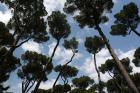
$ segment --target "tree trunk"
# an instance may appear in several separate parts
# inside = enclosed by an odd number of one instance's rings
[[[94,61],[95,69],[98,75],[98,79],[99,85],[98,89],[99,93],[102,93],[102,87],[101,80],[100,73],[97,67],[96,58],[96,54],[94,54]]]
[[[58,75],[53,85],[53,91],[59,78],[61,76],[62,70],[61,70]],[[72,62],[73,59],[75,55],[75,51],[73,51],[73,54],[71,58],[68,62],[63,65],[63,67],[67,65]]]
[[[43,71],[44,73],[46,71],[48,64],[50,64],[51,63],[57,48],[59,45],[60,40],[57,40],[57,43],[54,49],[50,59],[46,65]],[[38,81],[33,91],[33,93],[37,93],[38,90],[42,80],[43,80],[44,76],[43,78],[43,74],[42,76]]]
[[[140,93],[139,92],[135,85],[131,79],[129,75],[124,67],[120,61],[118,57],[115,53],[113,49],[109,43],[106,37],[99,26],[100,25],[96,25],[96,29],[97,29],[100,35],[103,39],[106,45],[106,46],[108,49],[112,57],[115,61],[114,61],[117,65],[123,76],[126,80],[126,81],[131,89],[136,93]]]

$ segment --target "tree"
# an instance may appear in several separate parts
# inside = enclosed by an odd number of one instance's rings
[[[99,66],[100,71],[103,73],[108,72],[108,71],[112,73],[113,73],[114,76],[121,75],[121,73],[119,69],[113,61],[115,60],[113,59],[109,59],[107,60],[106,60],[105,64],[102,64],[100,68]],[[124,58],[119,61],[123,64],[123,65],[128,73],[131,73],[132,71],[132,66],[130,66],[130,59],[128,58]]]
[[[49,17],[48,15],[48,19],[49,31],[53,38],[55,38],[57,41],[57,43],[50,58],[50,59],[46,65],[43,71],[45,71],[47,69],[47,65],[53,62],[52,61],[52,60],[54,56],[56,50],[59,45],[61,39],[64,38],[68,37],[68,35],[69,35],[71,31],[70,32],[70,27],[66,19],[66,16],[62,13],[59,11],[54,11]],[[34,93],[36,93],[36,92],[38,89],[42,80],[43,80],[43,77],[39,79],[34,90]]]
[[[93,54],[94,56],[94,63],[96,71],[98,75],[99,89],[98,87],[99,93],[102,93],[102,87],[101,83],[102,81],[101,80],[100,73],[97,66],[96,59],[96,55],[104,46],[104,42],[102,38],[97,36],[93,36],[95,37],[87,37],[85,42],[85,46],[88,52]]]
[[[0,3],[5,3],[11,11],[12,17],[7,24],[0,22],[0,93],[6,92],[10,86],[6,86],[5,82],[9,79],[10,75],[13,71],[17,71],[17,76],[21,79],[22,83],[22,93],[27,93],[31,90],[34,93],[97,93],[98,91],[101,93],[105,93],[103,89],[106,88],[108,93],[133,93],[131,92],[139,93],[140,89],[140,83],[139,81],[140,77],[140,73],[132,73],[132,66],[130,66],[130,62],[129,58],[125,58],[120,60],[115,53],[103,31],[100,26],[105,23],[110,19],[106,15],[106,13],[110,13],[114,5],[113,0],[67,0],[65,4],[64,10],[66,13],[74,15],[74,19],[78,22],[80,27],[83,28],[86,26],[90,28],[93,28],[99,32],[99,36],[87,37],[85,43],[86,50],[90,53],[94,55],[94,63],[96,71],[98,75],[98,79],[99,83],[94,83],[94,80],[87,76],[76,77],[78,72],[77,68],[69,64],[72,62],[78,51],[78,42],[75,37],[68,39],[66,38],[70,35],[71,31],[65,14],[58,11],[53,11],[51,15],[47,16],[47,12],[44,5],[44,0],[0,0]],[[133,32],[139,36],[140,36],[139,32],[137,30],[140,20],[138,8],[134,3],[130,3],[125,5],[121,11],[114,16],[116,19],[113,26],[112,24],[110,34],[115,35],[121,35],[125,36]],[[44,55],[44,54],[31,51],[27,51],[21,55],[19,58],[15,56],[15,50],[25,43],[31,40],[37,43],[45,43],[50,39],[48,38],[52,38],[56,43],[51,55]],[[61,42],[65,42],[61,45],[67,50],[72,51],[72,55],[66,63],[62,65],[58,64],[55,68],[53,66],[55,53]],[[98,69],[96,59],[96,55],[105,46],[107,47],[113,59],[106,60],[105,64],[103,64]],[[49,73],[56,71],[58,74],[52,88],[46,90],[44,89],[39,89],[41,82],[47,82]],[[139,67],[140,49],[138,48],[135,52],[133,62],[135,66]],[[106,82],[101,81],[100,71],[103,73],[108,73],[112,78]],[[56,85],[56,84],[60,77],[63,81]],[[48,29],[45,28],[48,27]]]
[[[105,87],[107,87],[107,89],[108,93],[113,93],[111,92],[117,93],[121,93],[119,92],[124,93],[131,93],[133,92],[129,87],[127,84],[126,80],[122,77],[120,73],[121,73],[119,69],[112,61],[114,61],[113,59],[109,59],[107,60],[106,60],[105,64],[102,64],[100,68],[99,66],[99,68],[102,73],[106,73],[106,72],[110,75],[112,79],[111,79],[106,82],[105,83]],[[139,85],[139,81],[137,81],[140,77],[139,78],[139,73],[136,73],[132,74],[132,70],[133,70],[132,66],[130,66],[130,62],[132,62],[128,59],[130,58],[122,58],[124,59],[120,60],[124,66],[126,70],[130,75],[131,78],[139,91],[140,91]],[[136,50],[134,56],[138,53],[139,48],[137,49]]]
[[[86,89],[89,85],[94,83],[94,80],[87,76],[81,76],[83,77],[76,78],[75,77],[72,81],[75,87],[76,86],[78,88],[82,89]]]
[[[47,79],[47,75],[49,75],[49,74],[52,70],[53,69],[53,65],[52,64],[48,65],[48,66],[45,72],[43,72],[43,67],[44,69],[45,64],[47,64],[47,63],[49,59],[49,58],[44,55],[36,53],[37,52],[26,51],[22,56],[22,60],[23,60],[25,65],[22,66],[22,69],[19,69],[17,74],[18,74],[19,77],[23,80],[22,83],[22,93],[28,93],[29,90],[34,86],[35,82],[39,80],[41,78],[39,77],[43,77],[43,78],[44,83]],[[42,76],[40,75],[44,75]]]
[[[78,40],[77,42],[75,37],[71,38],[73,39],[68,40],[64,40],[64,44],[63,45],[66,49],[71,50],[72,50],[73,54],[71,58],[68,62],[61,66],[61,65],[56,66],[55,70],[59,70],[55,72],[59,72],[59,73],[53,85],[54,88],[60,76],[65,77],[65,76],[72,77],[77,75],[78,71],[78,70],[75,69],[77,68],[73,68],[67,65],[72,62],[75,55],[78,51],[77,49],[78,47]],[[66,68],[71,68],[69,70]],[[62,69],[66,69],[66,73],[65,70]],[[63,75],[63,73],[65,74],[67,75]]]
[[[45,42],[49,39],[46,30],[46,23],[43,18],[43,17],[47,15],[47,13],[43,4],[43,0],[40,1],[36,0],[31,0],[29,1],[25,0],[21,1],[17,0],[0,0],[0,2],[7,4],[8,8],[14,11],[11,11],[13,15],[7,25],[0,23],[1,28],[0,31],[1,35],[0,33],[0,52],[1,52],[0,57],[0,66],[2,73],[1,71],[0,76],[3,76],[5,82],[7,80],[9,76],[11,71],[15,70],[20,63],[19,59],[14,56],[13,57],[13,52],[19,47],[26,42],[32,39],[33,40],[39,43],[44,42]],[[6,71],[3,71],[4,70]]]
[[[107,38],[103,32],[100,26],[99,25],[99,24],[107,22],[108,20],[107,16],[103,16],[105,15],[103,13],[107,12],[111,12],[111,10],[114,4],[113,4],[112,0],[85,0],[87,1],[83,0],[67,0],[65,4],[65,6],[64,11],[69,14],[73,14],[76,11],[80,12],[79,13],[78,15],[74,15],[75,20],[78,22],[80,27],[82,27],[87,26],[91,28],[94,27],[98,32],[103,39],[105,43],[105,44],[114,60],[115,60],[114,62],[116,63],[120,70],[123,76],[126,80],[131,89],[136,93],[140,93],[139,92],[135,85],[131,79],[127,72],[119,60],[119,59],[115,53],[113,49],[109,43]]]
[[[4,84],[4,82],[8,80],[10,76],[10,73],[16,69],[16,68],[20,66],[20,60],[16,57],[11,54],[7,48],[8,48],[8,46],[12,45],[13,41],[14,43],[14,37],[13,39],[12,35],[9,30],[5,25],[4,23],[0,22],[0,92],[2,92],[8,89],[10,87],[8,86],[5,87]]]
[[[139,67],[140,65],[140,47],[138,48],[137,48],[134,54],[134,59],[132,61],[135,65],[135,66]]]
[[[68,83],[67,78],[69,78],[73,77],[77,75],[78,71],[75,67],[67,66],[69,65],[61,66],[63,65],[59,65],[55,67],[55,71],[61,73],[61,77],[65,85],[66,84]]]
[[[114,23],[116,24],[114,25],[112,25],[111,29],[112,29],[110,33],[110,34],[115,35],[121,35],[125,36],[131,33],[132,32],[133,32],[140,37],[140,33],[137,31],[136,30],[136,29],[138,26],[140,22],[140,17],[138,13],[139,13],[139,11],[135,3],[132,2],[128,4],[123,6],[123,9],[118,13],[113,16],[116,18],[116,19]]]

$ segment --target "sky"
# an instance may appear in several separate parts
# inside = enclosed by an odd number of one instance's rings
[[[120,59],[127,57],[129,57],[131,61],[132,60],[133,59],[133,55],[135,51],[136,48],[140,47],[140,38],[134,34],[132,33],[129,35],[125,37],[119,36],[112,36],[109,34],[111,25],[112,25],[115,19],[114,19],[113,15],[118,12],[123,8],[123,5],[133,2],[137,4],[137,5],[140,10],[140,0],[113,0],[115,4],[111,14],[107,14],[109,18],[109,21],[106,23],[101,25],[101,27],[103,31],[108,38],[110,43],[114,49],[116,53]],[[77,67],[79,70],[78,76],[88,75],[89,76],[97,82],[97,76],[94,65],[93,56],[87,52],[85,47],[84,46],[85,37],[90,36],[98,35],[98,33],[93,29],[86,27],[82,29],[79,27],[77,22],[69,15],[67,15],[67,17],[68,21],[71,26],[71,35],[67,38],[69,39],[72,37],[76,37],[79,42],[78,52],[74,58],[73,62],[70,65]],[[14,55],[18,57],[26,51],[28,50],[33,51],[37,51],[35,52],[41,53],[45,55],[51,55],[53,49],[56,43],[56,42],[52,37],[47,43],[39,44],[31,40],[24,44],[19,48],[15,51]],[[53,60],[54,61],[54,65],[63,64],[67,62],[70,58],[72,56],[72,52],[69,50],[65,50],[62,45],[63,41],[64,40],[62,40],[56,52],[55,56]],[[65,0],[44,0],[44,4],[48,13],[49,16],[53,10],[59,10],[63,12],[63,8],[64,6]],[[7,85],[11,85],[11,88],[8,90],[16,93],[21,93],[21,80],[15,75],[16,71],[11,74],[10,78],[6,83]],[[11,12],[4,4],[0,4],[0,21],[7,23],[11,17],[12,16]],[[104,47],[97,55],[97,62],[98,66],[106,62],[104,60],[111,59],[111,57],[107,49],[105,48]],[[45,83],[41,83],[41,84],[40,88],[45,89],[51,88],[58,73],[54,73],[50,75],[49,76],[49,80]],[[111,78],[108,74],[102,74],[101,76],[103,81],[106,81]],[[132,61],[130,65],[134,67],[133,71],[135,72],[139,72],[140,70],[140,69],[133,66]],[[136,30],[140,32],[140,25]],[[13,84],[14,82],[14,86],[12,86]]]

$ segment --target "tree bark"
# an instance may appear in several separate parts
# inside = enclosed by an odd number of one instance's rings
[[[129,87],[135,92],[133,93],[139,93],[138,89],[137,88],[130,77],[128,73],[120,61],[118,57],[115,53],[113,49],[109,43],[106,37],[99,26],[100,25],[96,25],[96,29],[97,29],[100,35],[103,39],[106,45],[106,46],[108,49],[112,57],[115,61],[114,61],[117,65],[123,76],[126,80],[126,82],[127,82]]]

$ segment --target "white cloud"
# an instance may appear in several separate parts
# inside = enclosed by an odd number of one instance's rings
[[[52,88],[53,85],[55,81],[55,79],[51,79],[51,80],[46,81],[48,82],[43,82],[41,83],[39,88],[42,89],[46,89],[44,90]],[[59,82],[58,80],[57,85]]]
[[[114,3],[118,3],[120,1],[116,0],[113,0]]]
[[[65,0],[45,0],[44,3],[45,6],[48,13],[48,14],[52,14],[50,13],[55,10],[59,10],[62,11],[63,9],[63,5],[64,7]]]
[[[24,51],[30,50],[28,51],[34,51],[40,53],[42,52],[43,48],[44,47],[40,44],[33,41],[29,41],[25,43],[21,46]]]
[[[97,82],[98,82],[98,78],[95,68],[94,63],[94,59],[92,54],[92,57],[88,58],[87,58],[82,67],[80,67],[81,70],[87,74]],[[105,62],[105,60],[110,59],[111,58],[109,53],[107,49],[103,49],[97,54],[96,58],[97,62],[97,66],[99,66]],[[106,81],[111,77],[107,74],[102,75],[104,74],[102,74],[101,76],[103,81]]]
[[[135,57],[133,57],[135,50],[136,49],[133,49],[125,53],[121,53],[123,54],[120,56],[121,59],[127,57],[130,59],[131,63],[130,64],[133,68],[133,72],[131,73],[135,73],[140,72],[140,68],[138,67],[134,67],[136,66],[132,63],[132,59]]]
[[[10,11],[2,12],[0,10],[0,21],[1,21],[7,24],[10,19],[12,16],[11,12]]]
[[[58,46],[58,47],[55,54],[54,59],[55,60],[58,62],[60,63],[58,64],[63,64],[70,60],[70,59],[73,54],[71,50],[67,50],[62,47],[63,46]],[[53,44],[48,45],[49,51],[49,55],[51,55],[56,44],[56,42],[51,43]],[[78,53],[77,53],[74,58],[75,59],[73,60],[78,59],[82,57],[82,54]]]
[[[94,59],[92,54],[92,57],[88,57],[85,62],[81,67],[79,67],[81,71],[85,72],[87,74],[92,78],[95,79],[96,82],[98,82],[98,78],[95,68],[94,63]],[[98,68],[101,64],[104,64],[107,59],[111,59],[112,58],[109,53],[107,49],[102,49],[97,55],[96,57],[97,63]],[[136,49],[132,49],[126,52],[121,51],[120,49],[116,50],[115,50],[117,54],[119,57],[119,59],[126,58],[126,57],[130,58],[130,60],[132,61],[135,50]],[[104,81],[106,81],[111,78],[108,74],[108,73],[104,74],[101,74],[101,79]],[[135,67],[133,63],[132,62],[129,64],[133,67],[133,71],[135,71],[132,73],[135,73],[140,71],[140,68]]]

